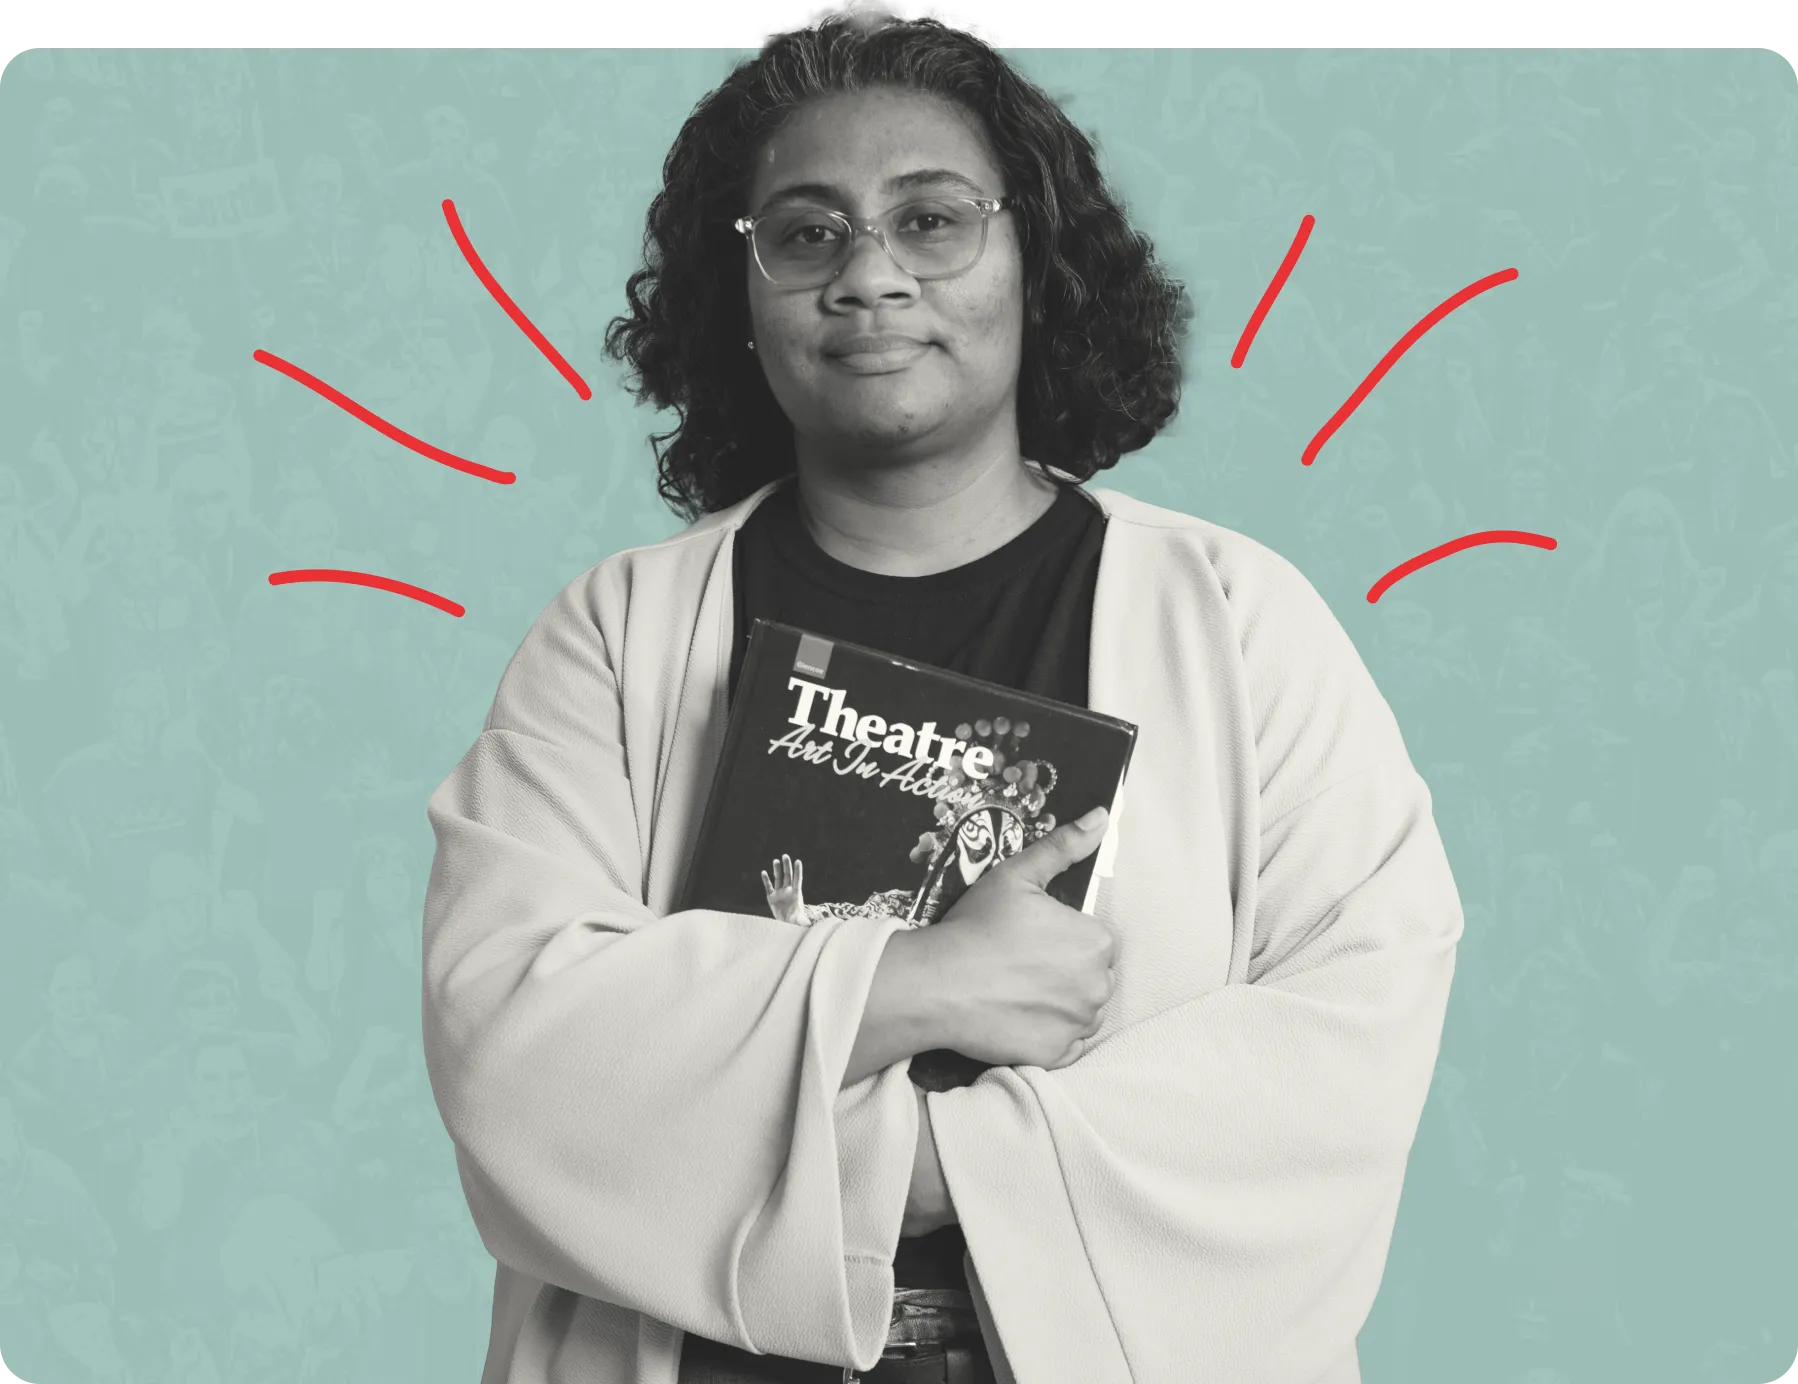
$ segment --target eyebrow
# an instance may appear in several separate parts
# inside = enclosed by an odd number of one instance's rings
[[[906,172],[887,180],[883,187],[886,192],[904,193],[928,186],[949,185],[964,189],[973,196],[987,196],[985,189],[964,174],[945,168],[925,168]],[[843,190],[833,185],[817,183],[799,183],[781,187],[769,195],[763,202],[764,207],[786,202],[801,201],[845,202],[849,199]]]

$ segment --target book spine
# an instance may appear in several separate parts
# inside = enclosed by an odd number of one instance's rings
[[[738,757],[739,746],[745,737],[748,717],[730,713],[701,824],[687,865],[676,911],[685,911],[695,907],[695,896],[699,886],[699,871],[712,854],[711,847],[729,796],[727,782]],[[737,704],[741,706],[745,689],[752,687],[760,666],[768,654],[769,640],[765,631],[757,631],[757,637],[752,637],[737,679]]]

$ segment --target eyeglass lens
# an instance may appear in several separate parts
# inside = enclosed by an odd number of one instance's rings
[[[944,276],[969,268],[981,252],[985,218],[975,204],[950,200],[926,200],[908,204],[883,216],[879,221],[894,259],[904,271],[923,277]],[[756,254],[763,269],[777,283],[823,282],[833,275],[850,252],[852,237],[846,221],[837,214],[817,208],[784,208],[756,221],[753,230]]]

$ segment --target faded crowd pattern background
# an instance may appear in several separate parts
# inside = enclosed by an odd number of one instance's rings
[[[673,132],[733,57],[725,52],[33,52],[0,77],[0,1355],[36,1384],[236,1384],[477,1379],[492,1282],[427,1085],[419,1041],[420,900],[432,850],[424,799],[476,735],[505,660],[557,587],[609,553],[680,527],[656,496],[646,434],[662,421],[633,405],[600,353]],[[1798,1352],[1798,1205],[1790,1176],[1798,1082],[1798,477],[1798,82],[1774,53],[1053,52],[1018,57],[1096,138],[1115,186],[1200,303],[1179,423],[1099,481],[1246,532],[1295,560],[1333,604],[1395,709],[1434,799],[1468,912],[1453,1001],[1381,1297],[1361,1341],[1369,1384],[1595,1384],[1622,1379],[1761,1384]],[[1302,447],[1398,336],[1453,291],[1511,265],[1520,277],[1459,310],[1411,351],[1307,469]],[[250,358],[261,347],[298,364],[425,440],[519,476],[502,488],[415,456]],[[484,294],[440,215],[447,196],[498,279],[596,390],[584,404]],[[1508,526],[1555,536],[1558,551],[1491,545],[1426,568],[1369,605],[1366,588],[1399,561],[1465,532]],[[355,567],[429,587],[467,605],[464,619],[364,588],[267,585],[272,570]],[[1241,371],[1227,366],[1235,340],[1305,213],[1317,229]]]

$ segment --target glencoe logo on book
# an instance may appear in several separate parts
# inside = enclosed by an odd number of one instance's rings
[[[794,669],[816,678],[824,678],[827,674],[832,646],[829,641],[813,634],[806,634],[801,636],[794,660]]]

